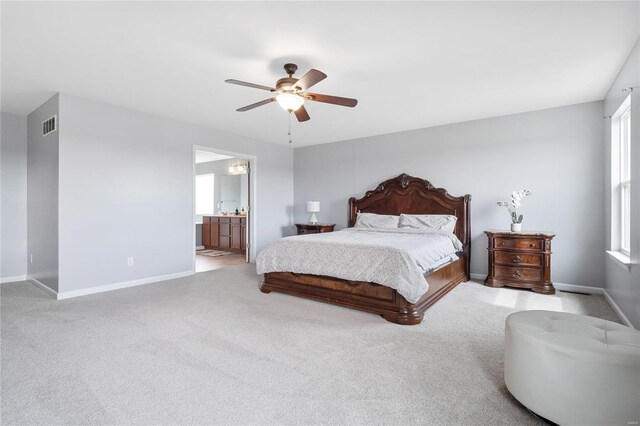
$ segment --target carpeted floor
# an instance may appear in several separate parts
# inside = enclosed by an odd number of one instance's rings
[[[56,302],[38,288],[25,282],[1,285],[1,424],[362,424],[540,424],[507,391],[502,379],[504,319],[511,311],[545,309],[586,314],[618,321],[602,297],[560,293],[552,297],[513,289],[492,289],[473,282],[461,284],[428,311],[422,324],[417,326],[397,326],[373,315],[283,295],[260,293],[254,265],[246,264],[221,269],[186,278]]]

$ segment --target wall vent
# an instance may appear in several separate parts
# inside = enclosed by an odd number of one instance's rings
[[[57,116],[55,115],[42,122],[42,135],[45,136],[57,130]]]

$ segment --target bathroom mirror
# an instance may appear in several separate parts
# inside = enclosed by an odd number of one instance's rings
[[[220,209],[221,211],[232,212],[236,210],[240,211],[244,208],[246,210],[248,202],[248,174],[235,174],[233,175],[225,175],[221,176]]]

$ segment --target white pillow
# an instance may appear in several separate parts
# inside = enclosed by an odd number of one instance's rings
[[[398,228],[400,216],[388,215],[382,215],[370,213],[358,213],[356,220],[355,227],[360,228]]]
[[[457,217],[452,215],[413,215],[401,214],[398,227],[401,228],[424,229],[432,229],[445,231],[447,232],[454,233],[457,220]]]

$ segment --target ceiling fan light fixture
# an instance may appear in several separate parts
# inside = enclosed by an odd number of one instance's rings
[[[233,79],[224,80],[228,83],[267,91],[272,93],[271,97],[237,109],[238,112],[245,112],[261,106],[269,104],[277,101],[281,108],[290,113],[295,112],[295,117],[298,122],[305,122],[311,119],[304,105],[306,101],[318,102],[354,108],[358,103],[357,99],[346,98],[315,93],[308,93],[307,90],[327,77],[325,73],[315,69],[311,69],[299,78],[293,77],[297,69],[297,65],[288,62],[284,67],[288,77],[278,79],[273,87],[266,86]]]
[[[298,110],[304,103],[304,98],[298,95],[290,93],[281,93],[276,96],[276,99],[279,105],[285,110],[290,112]]]

